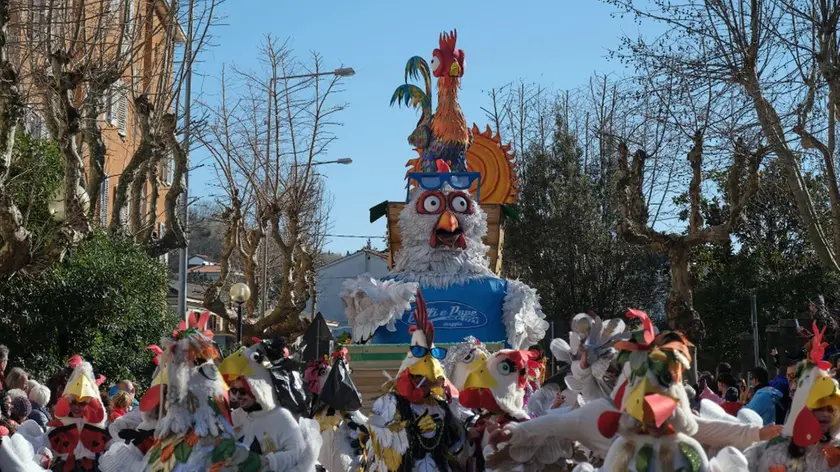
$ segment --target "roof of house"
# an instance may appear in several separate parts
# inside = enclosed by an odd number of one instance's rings
[[[201,265],[189,268],[187,272],[194,273],[219,273],[221,270],[221,266],[213,264],[215,265]]]
[[[358,255],[364,253],[368,254],[383,260],[386,262],[388,261],[388,257],[387,253],[383,253],[370,249],[364,248],[355,252],[322,266],[318,270],[333,266]]]

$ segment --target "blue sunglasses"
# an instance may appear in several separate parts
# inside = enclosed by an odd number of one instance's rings
[[[416,345],[412,345],[410,351],[413,357],[418,358],[424,357],[427,353],[431,352],[432,357],[439,360],[443,360],[446,356],[448,350],[444,348],[435,347],[431,349],[421,346]]]
[[[440,190],[445,184],[449,184],[453,188],[459,190],[467,190],[472,186],[475,181],[480,179],[481,175],[479,172],[462,172],[440,173],[420,173],[414,172],[408,174],[409,179],[416,181],[420,187],[426,190]],[[476,201],[480,201],[480,181],[476,193]],[[407,194],[407,201],[409,199]]]

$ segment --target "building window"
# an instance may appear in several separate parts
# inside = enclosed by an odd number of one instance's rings
[[[106,97],[105,109],[106,121],[112,126],[117,127],[120,134],[125,136],[127,126],[128,114],[128,92],[122,79],[120,79],[110,87]]]
[[[109,176],[105,176],[102,181],[100,187],[100,223],[102,227],[106,227],[108,222],[110,195],[110,187]]]
[[[162,163],[161,170],[161,180],[163,184],[168,186],[171,185],[172,180],[173,166],[173,159],[171,151],[167,151]]]

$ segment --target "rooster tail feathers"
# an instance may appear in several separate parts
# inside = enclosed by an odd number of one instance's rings
[[[416,80],[423,78],[425,86],[425,91],[427,96],[431,97],[432,93],[431,76],[431,72],[428,64],[425,59],[419,56],[414,56],[408,60],[405,70],[405,82],[409,82],[409,78]]]
[[[412,84],[403,84],[396,88],[391,98],[390,105],[392,106],[395,104],[401,105],[403,104],[408,107],[423,109],[424,114],[431,109],[431,103],[429,95],[424,92],[418,87]]]
[[[415,319],[417,328],[421,330],[424,334],[429,347],[434,343],[434,327],[428,318],[428,313],[425,301],[420,290],[418,290],[415,302],[416,302]]]

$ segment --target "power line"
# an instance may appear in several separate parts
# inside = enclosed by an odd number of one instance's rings
[[[385,240],[386,238],[387,237],[379,235],[377,236],[353,235],[344,235],[338,234],[340,235],[327,234],[326,237],[339,238],[351,238],[374,239],[380,239]]]

